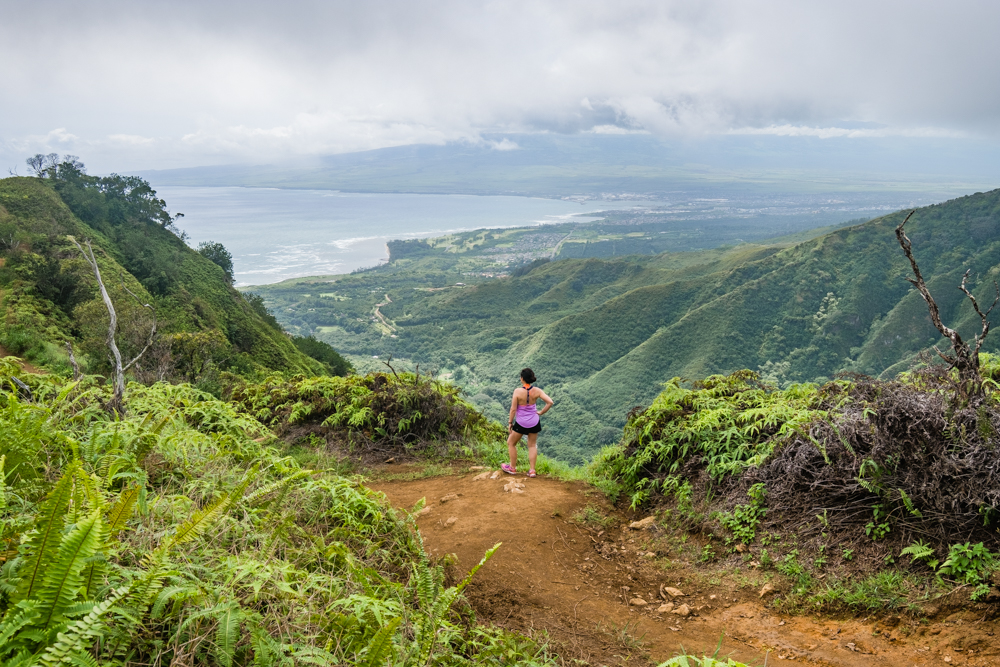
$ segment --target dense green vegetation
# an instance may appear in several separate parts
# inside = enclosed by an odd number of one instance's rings
[[[749,371],[710,377],[685,389],[675,377],[648,408],[630,414],[621,442],[605,448],[592,464],[597,483],[613,497],[621,497],[634,507],[651,506],[662,508],[667,525],[705,538],[702,561],[753,553],[758,567],[777,570],[791,582],[791,589],[775,602],[788,607],[883,609],[926,598],[911,581],[914,577],[945,593],[952,585],[969,586],[973,601],[999,595],[989,577],[1000,565],[1000,479],[994,466],[1000,410],[996,379],[1000,369],[997,358],[987,355],[981,360],[986,397],[979,406],[969,400],[957,373],[933,365],[889,382],[857,376],[851,381],[797,385],[779,391]],[[858,569],[875,577],[866,583],[851,582]]]
[[[226,403],[186,385],[130,386],[127,418],[111,417],[100,408],[108,391],[89,376],[76,383],[53,376],[21,375],[17,363],[0,358],[0,660],[8,665],[193,663],[212,665],[380,665],[554,664],[541,644],[477,622],[460,593],[476,568],[454,586],[445,585],[444,562],[431,562],[410,514],[391,510],[382,496],[331,470],[338,462],[322,449],[288,449],[237,403]],[[444,392],[438,416],[468,420],[468,412],[450,410],[454,393]],[[354,418],[366,411],[362,406],[343,421],[327,420],[334,429],[366,428]],[[246,394],[273,406],[277,389],[272,383]],[[10,378],[15,372],[28,383],[34,400],[20,397]],[[458,422],[424,425],[444,440]],[[307,392],[301,383],[285,391],[302,398]],[[285,417],[294,420],[305,404],[300,400]]]
[[[413,368],[416,364],[464,387],[478,407],[496,419],[505,414],[520,367],[531,366],[557,405],[545,422],[543,446],[565,460],[580,461],[617,438],[629,408],[651,403],[668,377],[698,378],[748,367],[779,388],[802,382],[824,382],[844,371],[890,377],[904,369],[938,338],[919,296],[905,280],[910,270],[892,232],[903,214],[893,214],[807,240],[645,256],[543,261],[528,251],[541,246],[548,229],[484,231],[394,246],[391,264],[348,276],[302,279],[256,289],[284,326],[301,335],[312,334],[348,354],[359,369],[374,368],[372,357],[392,355]],[[1000,225],[1000,190],[918,209],[908,226],[920,264],[945,318],[964,333],[979,326],[956,287],[968,268],[975,292],[985,298],[1000,270],[995,264]],[[507,257],[508,264],[487,271],[486,260]],[[990,339],[985,350],[1000,351],[998,339]]]
[[[151,303],[162,336],[134,371],[142,379],[177,378],[200,382],[213,392],[219,385],[219,373],[227,371],[244,375],[277,370],[318,374],[327,372],[329,361],[318,362],[300,351],[278,325],[270,326],[255,308],[230,286],[228,274],[215,261],[189,248],[172,230],[173,218],[148,184],[136,177],[91,177],[76,160],[69,160],[52,164],[37,177],[0,179],[0,346],[53,372],[69,373],[67,343],[73,343],[84,372],[105,373],[109,370],[106,343],[108,315],[98,294],[95,278],[71,239],[92,241],[106,286],[119,314],[118,339],[124,355],[130,358],[142,348],[150,330],[151,314],[142,304]]]

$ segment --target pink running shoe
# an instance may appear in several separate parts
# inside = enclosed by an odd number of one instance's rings
[[[512,467],[509,463],[505,463],[501,465],[501,470],[506,473],[513,475],[516,475],[516,469]]]

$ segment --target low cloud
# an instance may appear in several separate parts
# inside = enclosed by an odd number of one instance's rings
[[[897,137],[920,138],[948,138],[959,139],[968,137],[967,132],[942,128],[925,127],[903,128],[882,127],[876,128],[822,127],[797,126],[786,124],[759,128],[740,128],[728,130],[727,134],[736,135],[762,135],[792,137],[814,137],[823,139],[838,138],[874,138]]]
[[[65,0],[44,0],[7,7],[0,28],[0,88],[8,99],[0,132],[0,159],[19,161],[32,152],[74,152],[95,169],[135,169],[233,162],[258,162],[418,143],[483,142],[483,137],[527,132],[648,133],[665,137],[741,134],[861,139],[893,136],[907,139],[1000,135],[1000,87],[1000,44],[992,33],[1000,21],[1000,4],[980,0],[955,5],[927,0],[831,3],[651,0],[473,3],[463,1],[358,3],[293,0],[279,5],[261,0],[179,0],[169,5],[103,0],[99,6]],[[839,125],[846,118],[861,125]]]

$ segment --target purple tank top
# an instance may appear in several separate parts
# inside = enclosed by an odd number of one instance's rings
[[[529,391],[528,403],[524,405],[518,405],[516,409],[515,420],[521,426],[527,428],[533,427],[539,423],[539,417],[537,411],[536,404],[537,398],[534,402],[530,398],[530,388]]]

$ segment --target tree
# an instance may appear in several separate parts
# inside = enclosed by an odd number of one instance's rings
[[[44,177],[48,169],[56,166],[59,161],[58,155],[54,153],[46,155],[40,153],[26,159],[27,164],[37,177]]]
[[[346,376],[354,370],[350,362],[345,359],[330,345],[322,341],[317,340],[314,336],[302,337],[295,336],[291,339],[297,349],[308,356],[324,364],[334,376]]]
[[[227,250],[223,244],[212,241],[207,241],[199,244],[198,249],[199,254],[221,267],[225,272],[227,280],[232,284],[234,281],[234,270],[232,258],[232,254]]]
[[[982,379],[979,368],[979,351],[986,336],[990,329],[989,315],[1000,299],[1000,285],[995,284],[997,295],[992,304],[984,313],[981,309],[976,299],[967,287],[967,280],[971,270],[967,270],[964,274],[959,288],[971,302],[974,309],[981,321],[981,332],[973,337],[972,345],[961,337],[957,330],[948,327],[941,322],[939,308],[926,285],[912,252],[912,245],[903,228],[915,211],[911,211],[895,230],[896,237],[910,263],[915,277],[906,279],[916,287],[927,305],[932,322],[941,334],[951,342],[952,354],[946,354],[934,347],[937,354],[958,372],[960,394],[973,405],[978,406],[985,397]]]
[[[130,361],[124,364],[115,338],[118,324],[116,310],[104,284],[96,258],[90,240],[85,240],[86,250],[74,237],[69,237],[79,250],[91,268],[95,276],[102,299],[109,315],[109,328],[107,336],[107,344],[109,348],[112,371],[113,397],[108,406],[109,411],[124,415],[124,396],[125,384],[124,373],[138,361],[154,342],[156,333],[155,311],[149,303],[141,305],[154,313],[153,321],[146,346]],[[141,304],[141,300],[125,286],[123,278],[121,288]]]

